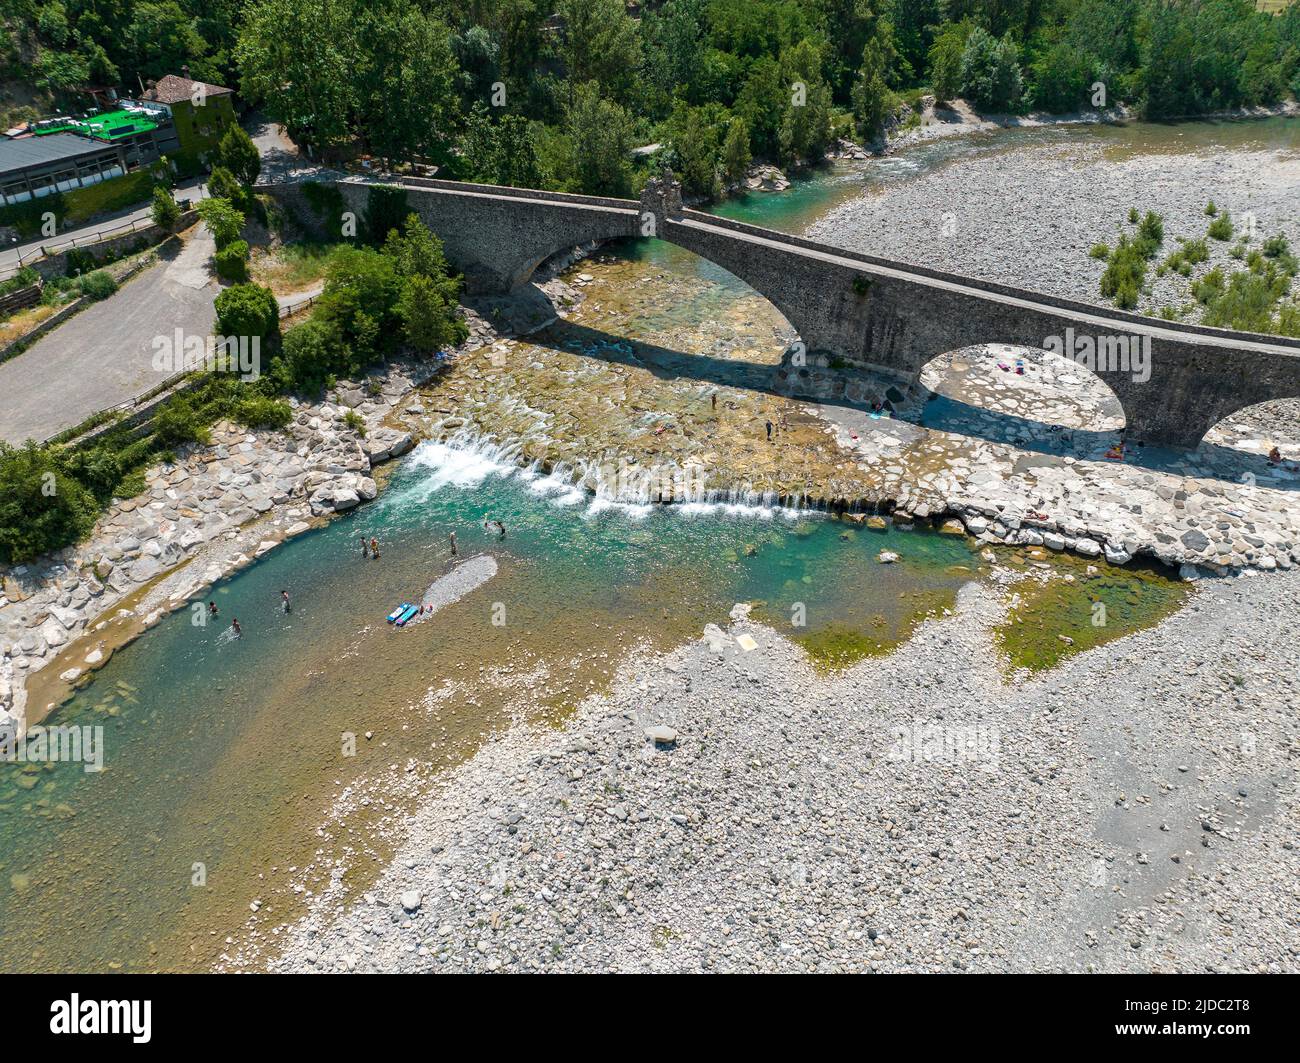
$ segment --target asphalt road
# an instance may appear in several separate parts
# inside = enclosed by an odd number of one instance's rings
[[[79,244],[94,241],[98,233],[103,233],[105,238],[121,234],[112,231],[138,221],[151,219],[151,203],[146,203],[140,206],[99,219],[92,224],[59,233],[56,237],[39,239],[19,244],[8,245],[0,249],[0,278],[24,262],[29,262],[38,255],[41,247],[48,244],[60,249],[75,239]],[[194,202],[206,196],[203,179],[195,179],[175,189],[173,194],[177,201],[189,200]]]

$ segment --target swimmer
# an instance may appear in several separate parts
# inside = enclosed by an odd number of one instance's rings
[[[280,591],[283,610],[286,614],[291,612],[292,607],[287,590],[282,590]]]
[[[237,618],[232,618],[232,623],[231,627],[235,638],[242,638],[242,630],[238,621]]]
[[[218,617],[219,613],[216,603],[213,601],[208,604],[208,613],[209,617],[214,619]]]

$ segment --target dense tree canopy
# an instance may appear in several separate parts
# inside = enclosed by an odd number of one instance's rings
[[[1055,111],[1125,104],[1156,118],[1283,100],[1300,89],[1300,3],[1277,14],[1258,12],[1252,0],[665,0],[641,4],[633,14],[616,0],[0,0],[6,73],[48,94],[52,106],[84,106],[83,86],[116,84],[125,90],[188,65],[193,76],[234,86],[314,151],[361,150],[394,160],[431,158],[457,177],[578,190],[627,192],[636,177],[627,150],[641,144],[664,144],[661,157],[643,159],[638,166],[673,165],[697,194],[707,195],[747,157],[783,163],[816,158],[834,135],[875,136],[927,91],[992,111]],[[249,169],[232,155],[222,164],[246,181]]]

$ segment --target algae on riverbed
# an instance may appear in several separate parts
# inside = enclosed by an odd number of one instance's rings
[[[1086,562],[1068,555],[1053,556],[1052,568],[1037,569],[1037,577],[1015,583],[1006,621],[995,629],[995,638],[1013,665],[1037,672],[1050,669],[1068,657],[1156,624],[1182,607],[1193,592],[1190,586],[1150,564],[1134,563],[1124,568]]]

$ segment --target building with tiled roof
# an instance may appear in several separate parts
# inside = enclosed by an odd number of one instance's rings
[[[149,86],[142,97],[144,101],[157,104],[171,113],[179,140],[181,155],[191,163],[207,165],[226,129],[236,121],[233,89],[192,79],[186,66],[181,75],[167,75]]]

